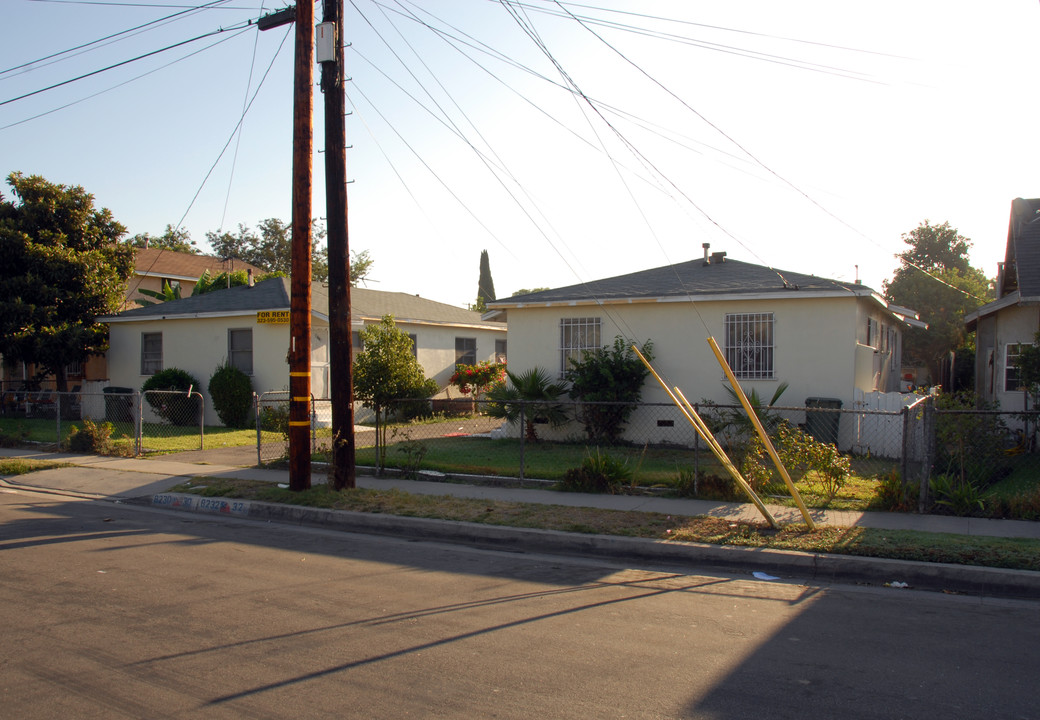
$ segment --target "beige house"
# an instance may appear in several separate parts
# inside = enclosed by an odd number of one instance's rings
[[[250,286],[238,287],[129,310],[99,319],[110,325],[109,384],[139,389],[147,377],[164,368],[177,367],[200,379],[202,393],[216,368],[226,359],[250,375],[255,393],[288,389],[288,363],[290,288],[288,278],[276,278]],[[435,379],[443,393],[457,364],[491,360],[505,356],[506,331],[504,323],[483,320],[478,313],[403,293],[351,288],[352,329],[355,334],[367,324],[378,324],[384,315],[393,315],[398,326],[412,337],[418,360],[428,377]],[[328,297],[325,287],[312,285],[311,355],[312,367],[312,395],[317,399],[329,397],[329,344]],[[206,424],[220,424],[206,396]]]
[[[976,333],[975,381],[976,391],[981,398],[1009,411],[1025,409],[1027,405],[1027,393],[1021,382],[1015,362],[1022,347],[1033,344],[1040,327],[1040,199],[1017,198],[1012,203],[1004,262],[999,264],[996,286],[997,298],[964,317],[967,330]]]
[[[703,259],[490,302],[484,318],[508,321],[511,371],[520,372],[538,366],[562,376],[570,357],[580,357],[582,350],[610,345],[618,335],[641,344],[649,339],[654,344],[655,369],[693,403],[705,399],[729,405],[724,373],[707,342],[714,337],[746,392],[754,390],[768,402],[782,381],[790,385],[777,405],[798,406],[823,400],[825,407],[859,408],[866,393],[898,392],[903,327],[918,322],[913,311],[892,306],[870,288],[728,259],[725,253],[707,254]],[[656,418],[676,417],[669,409],[647,408],[628,425],[656,431],[630,440],[668,442],[688,435],[688,429]],[[669,403],[663,390],[651,378],[644,387],[643,400],[649,403]]]
[[[180,288],[182,297],[189,296],[200,277],[207,271],[212,278],[224,272],[246,271],[258,276],[262,273],[261,269],[249,263],[232,258],[226,259],[215,256],[184,253],[161,248],[136,248],[134,256],[135,268],[133,277],[129,279],[124,309],[138,306],[141,299],[155,300],[140,293],[142,289],[161,293],[164,284],[169,284],[171,288]]]

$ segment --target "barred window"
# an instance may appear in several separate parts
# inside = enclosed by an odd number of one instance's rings
[[[560,372],[561,378],[570,366],[570,360],[581,361],[584,350],[593,350],[601,347],[600,334],[600,318],[562,318],[560,322]]]
[[[774,352],[773,313],[735,313],[725,315],[725,358],[738,379],[771,379],[775,376],[773,358]]]
[[[228,329],[228,356],[230,365],[240,370],[247,375],[253,375],[253,355],[252,328]]]
[[[141,338],[141,375],[153,375],[159,372],[163,369],[162,358],[162,332],[156,333],[142,333]]]

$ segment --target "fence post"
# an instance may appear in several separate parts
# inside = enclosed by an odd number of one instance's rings
[[[258,459],[257,466],[262,465],[262,458],[261,449],[262,441],[261,426],[260,403],[260,399],[258,393],[253,392],[254,414],[257,442],[257,457]]]
[[[910,406],[904,406],[900,412],[902,419],[901,456],[900,467],[900,471],[904,495],[904,501],[906,498],[905,494],[910,485],[910,473],[911,465],[909,456],[910,452]]]
[[[61,449],[61,428],[62,406],[62,392],[56,392],[56,401],[55,405],[56,409],[56,445],[59,452]]]
[[[525,460],[525,438],[526,434],[525,411],[525,405],[524,401],[520,401],[520,414],[519,418],[520,440],[519,475],[519,479],[521,486],[524,480]]]
[[[918,511],[923,514],[929,506],[929,487],[931,471],[935,450],[936,439],[935,434],[935,418],[934,401],[931,397],[926,400],[923,415],[923,432],[924,454],[921,473]]]
[[[135,391],[134,395],[137,401],[136,405],[137,407],[136,417],[133,418],[135,429],[135,441],[136,445],[135,452],[135,456],[140,456],[142,452],[143,444],[143,394]]]
[[[201,393],[198,393],[199,401],[200,437],[200,450],[204,450],[204,416],[205,412],[204,397]]]
[[[694,496],[698,495],[698,488],[700,471],[699,466],[700,442],[700,433],[694,431],[694,449],[695,453],[694,458]],[[695,403],[694,406],[695,413],[700,414],[699,403]]]

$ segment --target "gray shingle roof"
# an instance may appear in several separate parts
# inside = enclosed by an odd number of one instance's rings
[[[250,287],[242,286],[132,309],[101,320],[123,321],[181,317],[199,315],[245,314],[267,310],[289,310],[291,297],[290,280],[286,278],[273,278]],[[404,293],[379,291],[361,288],[351,288],[352,317],[356,320],[377,320],[388,314],[394,316],[396,320],[456,325],[473,324],[494,327],[505,327],[502,323],[482,321],[479,313]],[[328,289],[319,283],[313,283],[311,290],[312,313],[328,315]]]
[[[1012,206],[1006,251],[1002,295],[1018,290],[1021,298],[1040,298],[1040,199],[1027,199],[1017,198],[1012,202]]]
[[[841,282],[784,270],[728,259],[707,263],[700,259],[570,286],[501,299],[488,303],[490,309],[502,305],[589,300],[611,301],[618,300],[701,296],[788,293],[803,291],[868,294],[871,290],[865,286]]]

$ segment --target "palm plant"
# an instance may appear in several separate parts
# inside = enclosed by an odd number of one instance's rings
[[[509,382],[495,387],[486,394],[488,402],[487,413],[493,417],[503,418],[512,423],[518,423],[523,418],[526,439],[533,442],[538,442],[535,426],[535,422],[546,422],[555,428],[564,425],[569,419],[565,405],[559,402],[559,398],[568,390],[565,383],[555,381],[549,371],[536,367],[518,374],[505,370]]]

